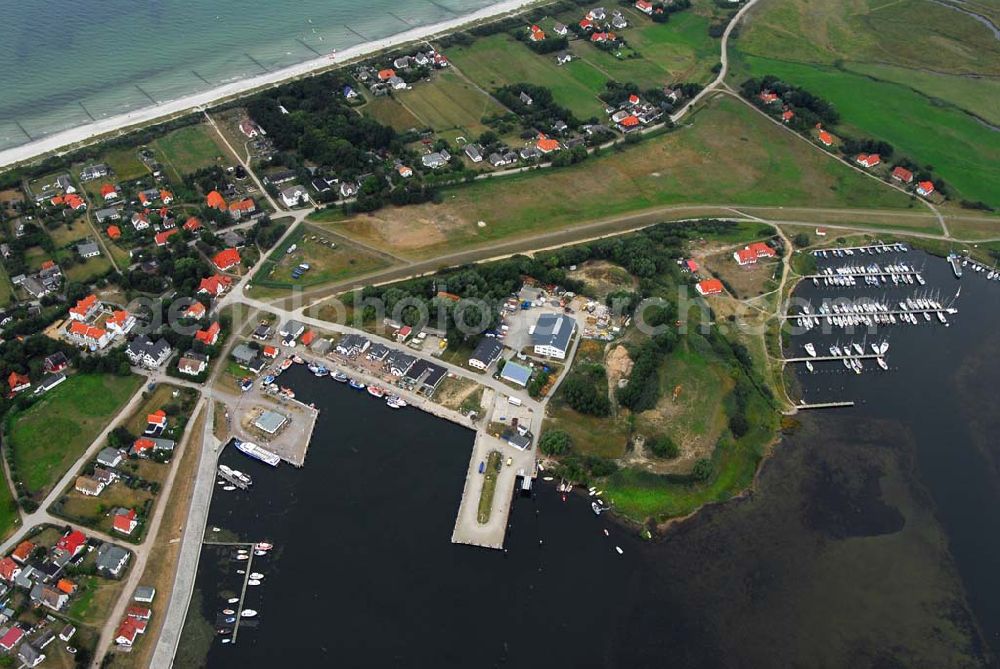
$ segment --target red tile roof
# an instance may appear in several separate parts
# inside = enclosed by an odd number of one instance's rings
[[[10,557],[6,555],[0,562],[0,578],[9,582],[12,581],[16,573],[20,571],[19,565]]]
[[[114,516],[113,521],[113,528],[116,530],[125,534],[130,534],[135,528],[136,522],[136,513],[134,509],[130,509],[123,513],[119,513]]]
[[[213,322],[207,329],[199,330],[195,333],[195,339],[210,346],[216,343],[221,328],[219,322]]]
[[[24,636],[24,632],[17,626],[11,628],[7,633],[0,637],[0,647],[7,650],[11,650],[20,640]]]
[[[268,345],[263,346],[263,355],[268,358],[275,358],[278,353],[278,349],[274,346]]]
[[[619,121],[620,125],[627,127],[636,127],[641,123],[638,117],[634,115],[630,115]]]
[[[103,198],[107,199],[109,195],[117,195],[117,190],[114,185],[107,183],[102,186],[100,192]]]
[[[206,200],[208,206],[212,208],[223,209],[226,207],[226,203],[221,194],[217,191],[213,190],[207,196]]]
[[[148,438],[137,438],[133,443],[133,449],[136,454],[140,454],[155,447],[155,442]]]
[[[819,134],[818,132],[819,141],[825,145],[829,146],[833,144],[833,137],[829,133],[824,130],[820,130]]]
[[[167,420],[165,412],[162,408],[152,413],[147,415],[147,422],[150,423],[160,425],[165,425]]]
[[[206,311],[206,307],[202,303],[198,302],[193,302],[184,313],[184,316],[190,318],[200,318],[204,315]]]
[[[315,334],[312,330],[308,330],[302,335],[301,340],[304,345],[309,345],[315,338]]]
[[[193,232],[201,228],[202,224],[198,218],[192,216],[187,219],[183,226],[184,229]]]
[[[697,284],[698,291],[703,295],[708,295],[719,294],[723,292],[723,285],[720,280],[713,278],[711,279],[707,279],[702,281]]]
[[[32,542],[25,540],[20,543],[11,554],[11,557],[18,562],[25,562],[30,556],[35,547]]]
[[[107,233],[109,238],[113,239],[117,239],[121,237],[121,231],[119,227],[115,225],[112,225],[107,228]]]
[[[75,306],[70,308],[70,313],[81,317],[85,317],[92,307],[93,308],[97,303],[97,298],[95,294],[91,294],[80,300],[78,300]]]
[[[558,141],[542,136],[537,142],[537,148],[541,151],[546,153],[557,150],[559,147]]]
[[[378,72],[378,78],[383,81],[390,79],[396,75],[395,70],[386,68]]]
[[[241,260],[239,252],[234,248],[227,248],[216,254],[213,258],[213,264],[220,270],[224,271],[239,264]]]
[[[62,537],[56,544],[56,548],[66,551],[72,555],[76,555],[86,542],[86,537],[80,530],[74,530]]]
[[[179,229],[173,228],[158,233],[155,235],[154,240],[157,246],[165,246],[171,236],[179,232]]]
[[[892,177],[898,180],[903,182],[908,183],[912,182],[913,176],[911,171],[901,166],[896,166],[892,173]]]
[[[104,328],[96,327],[79,321],[75,321],[70,324],[69,332],[74,335],[82,338],[97,341],[107,336],[107,332]]]
[[[12,390],[25,387],[30,385],[30,379],[28,376],[20,374],[16,372],[11,372],[8,378],[9,385]]]
[[[925,195],[928,195],[934,192],[935,188],[933,182],[929,181],[920,181],[917,187],[920,192]]]
[[[202,279],[199,285],[199,292],[203,291],[213,295],[219,295],[232,284],[231,278],[223,275],[213,275],[213,276]]]

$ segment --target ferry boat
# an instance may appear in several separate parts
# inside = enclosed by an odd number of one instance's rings
[[[236,439],[233,444],[239,451],[249,456],[273,467],[280,463],[280,456],[251,442],[247,442]]]
[[[385,396],[385,391],[380,387],[373,385],[367,387],[368,393],[373,396],[377,398],[381,398]]]
[[[363,390],[367,387],[365,384],[352,378],[348,382],[350,387],[356,390]]]
[[[346,374],[340,371],[335,371],[331,376],[332,379],[338,382],[343,383],[348,383],[349,378]]]

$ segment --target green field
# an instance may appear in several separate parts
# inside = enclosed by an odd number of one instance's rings
[[[556,66],[554,54],[538,55],[506,34],[498,34],[477,39],[471,46],[451,48],[448,53],[450,59],[462,72],[485,90],[492,91],[505,85],[523,82],[543,86],[549,89],[558,103],[568,108],[579,118],[602,117],[604,106],[596,95],[603,90],[608,77],[592,66],[582,61],[575,61],[564,67]]]
[[[8,305],[13,297],[14,287],[5,268],[0,265],[0,307]]]
[[[321,225],[302,225],[299,233],[293,234],[265,260],[258,273],[250,294],[261,298],[261,289],[277,289],[279,295],[295,288],[305,288],[335,281],[350,276],[363,274],[390,266],[389,261],[385,258],[343,241],[339,237],[332,248],[327,242],[333,241]],[[297,280],[292,278],[291,273],[301,263],[309,263],[310,269]],[[268,290],[267,297],[276,296],[275,290]],[[293,243],[297,247],[292,253],[287,252]]]
[[[143,378],[136,376],[122,377],[107,375],[74,375],[23,412],[15,412],[8,417],[6,428],[9,446],[13,449],[15,471],[29,493],[38,498],[42,497],[82,454],[102,430],[141,385]]]
[[[150,146],[179,183],[182,176],[213,165],[222,165],[231,161],[228,155],[216,142],[214,132],[207,124],[198,124],[176,130],[154,140]]]
[[[413,129],[423,129],[426,125],[395,99],[390,96],[371,97],[363,108],[363,112],[381,123],[390,126],[401,133]]]
[[[582,40],[571,41],[571,52],[584,60],[605,75],[605,79],[612,79],[619,82],[632,82],[644,89],[685,82],[705,83],[712,78],[711,67],[719,61],[719,40],[711,38],[708,33],[710,18],[691,10],[675,13],[667,24],[654,23],[648,17],[633,9],[623,9],[623,14],[630,24],[621,33],[635,57],[628,57],[625,53],[621,59]]]
[[[749,72],[756,76],[774,74],[833,103],[841,114],[841,126],[853,135],[875,137],[890,142],[899,154],[909,157],[920,165],[929,165],[964,198],[1000,205],[1000,133],[992,132],[966,113],[949,106],[942,106],[904,86],[875,80],[829,67],[748,56],[743,59]]]
[[[76,282],[85,283],[99,276],[103,275],[112,267],[111,262],[104,253],[102,248],[102,255],[97,257],[87,259],[85,262],[79,262],[70,267],[65,270],[65,275],[68,280]]]
[[[398,101],[422,121],[421,125],[427,126],[438,132],[453,129],[461,130],[472,136],[477,136],[487,129],[480,121],[484,116],[505,112],[500,104],[478,89],[454,71],[444,71],[434,75],[431,82],[418,82],[413,85],[413,90],[396,92]]]
[[[359,238],[395,253],[415,251],[424,254],[524,234],[537,233],[667,205],[699,204],[907,209],[912,204],[909,197],[860,174],[771,123],[745,105],[727,96],[715,100],[694,115],[690,125],[619,151],[610,150],[573,167],[532,172],[480,181],[445,193],[444,203],[385,210],[336,225]]]
[[[46,231],[52,239],[57,248],[63,248],[93,235],[93,231],[84,218],[79,218],[74,221],[70,221],[55,228],[46,228]]]
[[[136,179],[149,174],[148,168],[138,159],[138,149],[134,147],[123,147],[109,150],[102,155],[100,160],[108,165],[112,172],[111,179],[121,181]],[[104,181],[98,180],[98,187]]]

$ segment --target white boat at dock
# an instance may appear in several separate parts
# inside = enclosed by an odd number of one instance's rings
[[[882,370],[888,370],[888,366],[885,360],[881,357],[877,357],[876,360],[879,366]]]
[[[264,578],[264,574],[263,574],[259,572],[254,572],[250,574],[250,578],[259,580]]]
[[[255,550],[267,551],[274,547],[272,544],[265,542],[259,542],[254,545]]]
[[[252,609],[245,609],[240,613],[241,617],[248,618],[254,617],[257,615],[257,611]]]
[[[247,581],[247,585],[252,586],[259,586],[261,583],[261,581],[257,579],[250,579]]]
[[[280,463],[280,457],[276,454],[253,443],[234,439],[234,446],[241,452],[250,457],[265,463],[273,467]]]
[[[814,366],[812,362],[806,359],[805,364],[806,367],[809,372],[814,372]]]
[[[349,378],[346,374],[340,371],[337,371],[331,374],[331,378],[336,381],[342,383],[348,383]]]
[[[386,404],[391,408],[395,409],[402,408],[408,406],[407,402],[400,397],[395,395],[392,395],[386,398]]]
[[[233,597],[234,598],[229,598],[227,601],[227,603],[232,604],[238,603],[239,602],[239,598]]]
[[[816,351],[815,347],[813,343],[809,342],[809,343],[804,344],[804,349],[808,355],[812,357],[816,357]]]
[[[373,396],[377,398],[382,398],[385,394],[385,390],[378,386],[373,385],[369,385],[367,388],[368,393]]]

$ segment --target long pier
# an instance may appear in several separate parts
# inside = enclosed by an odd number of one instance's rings
[[[918,270],[908,270],[892,271],[881,270],[877,271],[860,271],[812,274],[803,276],[804,279],[821,279],[844,278],[884,277],[901,276],[915,276],[920,273]]]
[[[893,315],[911,314],[918,315],[925,313],[934,314],[940,313],[949,314],[953,313],[949,307],[942,307],[938,308],[898,309],[884,311],[866,312],[824,313],[806,313],[787,314],[782,315],[782,319],[815,318],[823,320],[828,320],[837,317],[875,317]]]
[[[812,403],[795,405],[798,410],[806,410],[832,408],[842,408],[853,407],[856,403],[853,401],[834,401],[830,402]]]
[[[782,360],[785,362],[798,362],[813,361],[817,362],[830,361],[836,361],[856,359],[875,359],[883,356],[872,353],[867,353],[863,354],[853,354],[834,356],[836,355],[818,356],[808,356],[785,358]]]
[[[901,246],[894,244],[876,243],[862,246],[844,247],[832,247],[814,250],[812,255],[818,255],[824,252],[828,254],[833,254],[838,251],[864,251],[873,250],[884,253],[889,252],[906,252],[910,249],[905,246]]]

